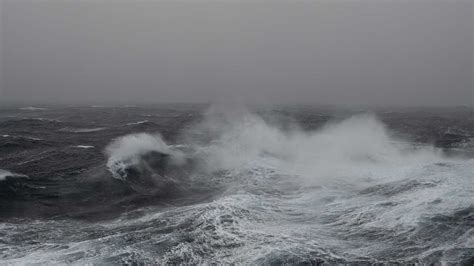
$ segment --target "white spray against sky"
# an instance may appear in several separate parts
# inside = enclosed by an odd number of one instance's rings
[[[331,121],[316,130],[306,131],[299,129],[296,125],[287,130],[283,130],[266,122],[260,117],[245,110],[230,111],[226,112],[219,108],[211,108],[206,114],[204,121],[191,129],[193,137],[201,135],[212,137],[212,142],[203,144],[197,144],[197,150],[203,152],[207,163],[206,167],[210,170],[225,170],[252,167],[264,161],[268,162],[281,173],[301,176],[318,181],[337,178],[361,176],[370,177],[374,170],[402,169],[410,166],[446,160],[437,149],[428,146],[413,148],[409,143],[395,137],[375,115],[369,114],[356,115],[341,121]],[[192,137],[187,139],[193,141]]]
[[[201,168],[208,172],[223,170],[241,170],[261,167],[263,163],[282,174],[297,176],[311,183],[350,178],[349,182],[354,182],[357,178],[372,179],[382,178],[378,173],[383,172],[386,177],[394,171],[403,171],[417,165],[445,161],[440,151],[432,147],[412,147],[409,143],[396,138],[376,116],[371,114],[356,115],[341,121],[331,121],[316,130],[304,131],[296,125],[287,131],[266,122],[263,118],[243,108],[222,108],[214,105],[205,114],[203,120],[183,132],[183,141],[193,152],[186,156],[199,158]],[[168,146],[159,135],[142,134],[124,136],[114,141],[107,149],[109,169],[124,163],[136,163],[137,155],[152,151],[176,155],[178,153]]]

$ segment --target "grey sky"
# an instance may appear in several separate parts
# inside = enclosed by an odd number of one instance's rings
[[[238,100],[252,102],[401,105],[468,105],[473,101],[473,1],[323,1],[277,2],[206,1],[202,0],[165,2],[161,1],[89,1],[3,0],[1,8],[2,95],[2,101],[51,102],[200,102]]]

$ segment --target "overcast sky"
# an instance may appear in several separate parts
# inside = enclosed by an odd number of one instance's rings
[[[467,105],[473,102],[473,0],[429,1],[301,1],[267,2],[235,1],[130,1],[95,0],[91,1],[1,0],[1,97],[3,101],[46,102],[112,102],[128,103],[151,102],[204,102],[227,101],[369,105]]]

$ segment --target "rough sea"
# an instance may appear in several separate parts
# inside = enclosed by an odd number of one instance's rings
[[[177,104],[146,106],[22,106],[0,107],[0,264],[82,264],[104,265],[127,264],[200,264],[293,265],[405,263],[474,265],[474,117],[472,108],[341,109],[326,107],[298,106],[246,107],[219,105],[215,106]]]

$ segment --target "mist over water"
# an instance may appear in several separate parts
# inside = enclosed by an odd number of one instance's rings
[[[440,151],[430,146],[412,147],[401,139],[398,139],[387,130],[384,124],[371,114],[361,114],[337,122],[331,121],[317,130],[309,131],[298,129],[296,125],[287,130],[283,130],[274,125],[269,124],[256,114],[240,110],[237,114],[233,111],[220,113],[214,113],[211,108],[207,118],[193,130],[196,135],[214,136],[213,141],[200,148],[205,150],[208,161],[208,167],[214,170],[225,169],[232,169],[244,167],[262,158],[270,158],[274,160],[279,171],[315,179],[315,182],[340,178],[346,175],[353,175],[366,169],[388,168],[434,162],[444,160]]]

